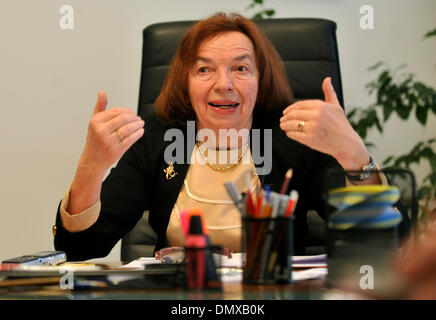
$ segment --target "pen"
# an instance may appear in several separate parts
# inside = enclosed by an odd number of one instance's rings
[[[285,175],[285,178],[282,185],[280,193],[283,194],[285,194],[287,190],[291,179],[293,174],[293,169],[288,169]]]
[[[255,209],[253,205],[253,202],[252,197],[250,192],[247,192],[246,195],[245,208],[247,217],[248,216],[253,216]]]
[[[260,218],[269,218],[271,214],[272,208],[271,201],[271,197],[272,193],[268,184],[265,187],[265,193],[263,197]]]
[[[276,261],[282,238],[285,234],[286,228],[288,228],[288,224],[291,223],[290,218],[295,210],[296,204],[298,200],[298,193],[296,190],[292,190],[296,192],[291,192],[291,193],[287,208],[285,213],[284,220],[280,226],[280,228],[273,251],[272,251],[268,267],[268,272],[269,274],[274,271],[274,267],[276,263]],[[289,210],[287,209],[290,208]]]
[[[244,202],[242,197],[235,186],[232,182],[226,182],[225,185],[225,187],[227,191],[231,197],[235,205],[238,209],[240,211],[241,215],[244,215],[245,213]]]
[[[271,190],[269,185],[265,185],[265,194],[266,202],[269,202],[270,198]]]
[[[260,266],[259,275],[261,280],[265,279],[265,274],[267,263],[270,259],[271,247],[273,236],[274,229],[275,225],[275,220],[274,220],[277,216],[278,211],[279,207],[279,203],[280,199],[278,194],[272,191],[271,196],[271,206],[272,208],[270,217],[271,219],[267,226],[267,233],[265,242],[262,250]]]
[[[251,174],[252,170],[248,170],[248,171],[245,175],[247,194],[247,201],[251,199],[251,203],[250,205],[253,209],[256,206],[254,194],[253,194],[251,186]]]
[[[257,196],[257,202],[256,204],[254,217],[259,219],[261,212],[263,200],[263,196],[262,192],[259,192]]]
[[[298,201],[299,195],[297,190],[292,190],[290,193],[290,197],[287,208],[285,213],[285,217],[290,217],[293,213],[295,209],[297,201]]]
[[[254,263],[257,256],[257,246],[259,238],[257,233],[261,232],[263,225],[256,219],[260,218],[262,208],[263,196],[261,191],[257,195],[257,201],[254,212],[254,216],[248,225],[246,225],[250,227],[249,234],[250,232],[250,237],[249,243],[247,243],[248,248],[247,249],[246,269],[248,270],[249,274],[251,274],[252,267]]]
[[[266,220],[262,220],[255,222],[258,226],[258,230],[257,230],[254,244],[254,248],[255,252],[252,266],[254,267],[253,279],[258,279],[260,271],[262,262],[268,249],[266,248],[268,235],[269,222],[268,218],[270,218],[273,209],[272,204],[272,198],[279,195],[275,193],[271,192],[269,185],[265,185],[265,193],[263,199],[261,213],[260,218]]]

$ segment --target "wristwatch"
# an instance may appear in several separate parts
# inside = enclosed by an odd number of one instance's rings
[[[370,161],[368,165],[363,166],[360,171],[361,171],[360,174],[356,175],[352,175],[347,173],[347,178],[351,181],[362,181],[366,180],[370,178],[375,168],[375,165],[373,160],[371,156],[370,159]]]

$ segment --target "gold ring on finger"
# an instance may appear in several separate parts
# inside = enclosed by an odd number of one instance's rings
[[[303,132],[304,128],[305,122],[306,121],[303,120],[299,121],[297,127],[299,131]]]
[[[116,135],[119,139],[121,142],[124,138],[124,136],[118,131],[120,130],[116,130],[115,133]]]

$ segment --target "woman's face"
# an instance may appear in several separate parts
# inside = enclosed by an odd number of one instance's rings
[[[239,130],[243,128],[251,129],[252,112],[255,105],[258,89],[258,73],[253,45],[247,36],[239,32],[225,32],[203,42],[199,48],[196,61],[189,75],[188,81],[190,101],[196,114],[197,122],[197,129],[212,129],[218,135],[218,129],[234,129]]]

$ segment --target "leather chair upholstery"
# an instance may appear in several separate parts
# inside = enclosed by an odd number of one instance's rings
[[[343,107],[343,96],[336,35],[336,26],[335,22],[323,19],[301,18],[288,18],[284,19],[276,19],[254,20],[274,45],[284,61],[288,77],[295,99],[324,99],[321,85],[324,78],[330,76],[340,102]],[[197,21],[179,21],[154,24],[147,27],[143,30],[143,41],[142,64],[138,109],[138,115],[144,115],[150,108],[154,108],[154,102],[159,93],[168,70],[173,56],[184,34]],[[147,224],[147,212],[144,217],[133,230],[123,238],[121,252],[122,260],[130,260],[142,256],[151,255],[154,242],[156,238],[151,228]],[[138,228],[143,228],[142,232],[137,232]],[[323,230],[315,226],[314,230]],[[144,250],[138,250],[142,246]]]

